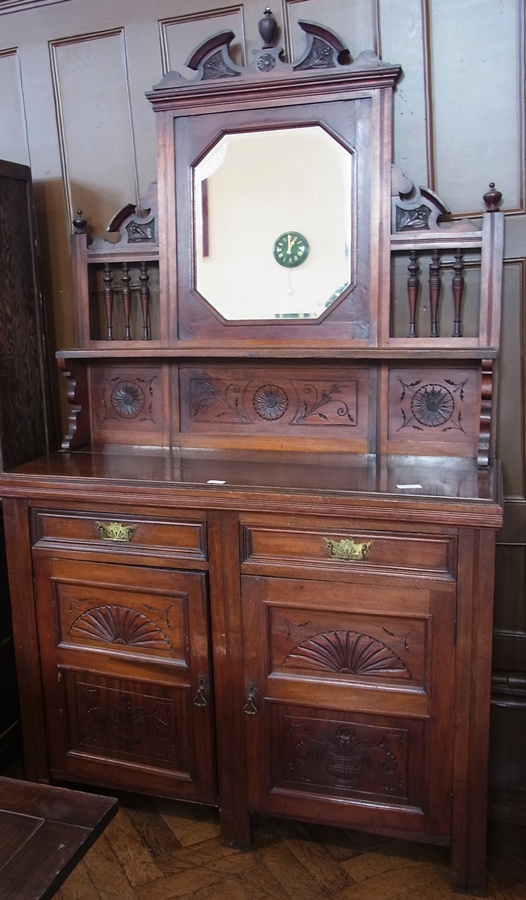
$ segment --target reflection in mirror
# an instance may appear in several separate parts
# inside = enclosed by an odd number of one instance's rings
[[[194,168],[194,212],[195,288],[226,320],[317,319],[351,283],[352,254],[353,154],[319,125],[222,135]]]

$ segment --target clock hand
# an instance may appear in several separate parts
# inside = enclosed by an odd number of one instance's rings
[[[297,237],[296,236],[292,237],[289,233],[289,235],[287,235],[288,246],[288,250],[286,251],[290,254],[292,251],[293,246],[296,241],[297,241]]]

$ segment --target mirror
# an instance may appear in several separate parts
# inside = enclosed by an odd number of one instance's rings
[[[353,282],[353,151],[346,148],[320,125],[303,126],[223,134],[193,167],[194,210],[195,288],[225,320],[297,320],[318,319]]]

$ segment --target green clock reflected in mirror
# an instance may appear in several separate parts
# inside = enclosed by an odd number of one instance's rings
[[[279,236],[274,243],[273,253],[274,257],[278,264],[287,268],[293,268],[301,265],[307,259],[310,247],[307,239],[301,233],[294,231],[287,231]]]

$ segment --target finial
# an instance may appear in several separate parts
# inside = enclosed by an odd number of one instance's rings
[[[499,210],[499,206],[502,198],[502,193],[495,189],[495,183],[491,182],[489,185],[489,190],[484,194],[483,199],[486,206],[488,212],[495,212]]]
[[[267,49],[273,47],[275,37],[277,29],[277,23],[269,6],[264,9],[264,17],[258,22],[258,29],[261,37],[264,42],[263,49]]]
[[[83,216],[82,210],[77,210],[76,218],[72,222],[76,234],[84,233],[87,225],[87,220]]]

